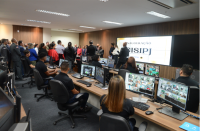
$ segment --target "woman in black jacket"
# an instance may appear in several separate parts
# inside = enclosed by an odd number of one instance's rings
[[[136,65],[135,58],[133,57],[129,57],[127,61],[121,68],[122,69],[126,69],[130,71],[131,73],[135,73],[139,74],[139,70],[138,70]]]
[[[64,52],[65,60],[67,60],[71,62],[73,66],[74,62],[74,56],[75,52],[72,46],[72,43],[70,42],[69,41],[68,46],[69,47],[65,48]],[[72,69],[72,67],[69,68]]]
[[[48,55],[45,44],[43,43],[42,42],[39,46],[38,57],[39,55],[39,54],[43,52],[47,55]]]

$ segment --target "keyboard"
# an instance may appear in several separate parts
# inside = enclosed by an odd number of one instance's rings
[[[90,85],[91,87],[92,84],[83,80],[77,80],[77,82],[87,85]]]
[[[129,100],[131,102],[132,106],[139,109],[143,111],[146,111],[150,106],[144,103],[132,101],[133,100],[126,99]]]
[[[74,74],[71,75],[76,78],[81,79],[84,77],[82,76],[78,73],[74,73]]]
[[[48,68],[53,69],[57,68],[56,67],[55,65],[53,66],[48,66]]]

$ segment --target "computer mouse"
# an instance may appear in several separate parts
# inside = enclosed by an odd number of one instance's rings
[[[146,115],[149,115],[154,113],[151,111],[146,111],[146,113],[145,111]]]
[[[88,87],[92,86],[88,84],[87,87]]]

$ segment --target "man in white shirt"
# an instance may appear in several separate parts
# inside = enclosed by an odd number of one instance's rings
[[[65,49],[62,45],[61,39],[60,41],[59,39],[57,43],[59,44],[57,45],[55,50],[56,50],[59,56],[59,59],[63,59],[64,58],[63,55],[64,49]]]

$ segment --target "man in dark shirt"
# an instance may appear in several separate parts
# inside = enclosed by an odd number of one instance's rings
[[[93,56],[91,65],[96,66],[101,68],[105,66],[102,65],[98,62],[100,59],[98,55],[94,55],[96,56]]]
[[[35,68],[34,64],[33,66],[32,64],[30,60],[29,61],[30,51],[28,50],[24,50],[24,53],[26,61],[30,67],[31,68]]]
[[[50,76],[54,76],[57,72],[57,70],[55,69],[48,70],[47,67],[44,63],[46,60],[46,53],[42,52],[39,57],[39,61],[37,62],[35,67],[39,72],[42,77],[42,78],[46,78]],[[43,84],[46,84],[47,85],[49,81],[47,80],[43,82],[45,83]]]
[[[20,49],[21,55],[21,56],[25,56],[24,53],[24,48],[21,46],[23,46],[23,42],[20,40],[19,42],[18,40],[18,45]]]
[[[112,60],[113,58],[113,54],[112,53],[115,48],[114,47],[114,43],[111,43],[111,47],[109,51],[109,55],[112,56]]]
[[[89,42],[90,46],[87,47],[87,54],[88,56],[92,56],[95,55],[96,49],[95,45],[94,47],[93,45],[93,41],[90,40]]]
[[[75,89],[74,86],[72,79],[70,78],[69,77],[67,74],[70,69],[69,66],[68,62],[62,62],[61,67],[61,72],[53,79],[61,81],[68,91],[69,95],[69,99],[70,98],[68,102],[69,104],[78,101],[76,98],[76,97],[80,92]],[[91,107],[86,106],[86,105],[89,95],[88,93],[83,93],[83,94],[82,98],[84,102],[79,106],[81,106],[78,111],[79,112],[87,112],[91,110]]]
[[[181,69],[180,71],[180,75],[176,80],[176,82],[180,82],[186,84],[188,86],[195,86],[199,88],[199,83],[191,79],[190,76],[192,74],[193,70],[193,66],[192,66],[188,64],[184,64]]]
[[[2,45],[0,52],[1,52],[1,56],[4,57],[3,61],[6,62],[6,63],[8,66],[8,62],[10,61],[10,55],[8,47],[7,49],[8,40],[6,39],[2,39],[2,43],[1,47]]]

